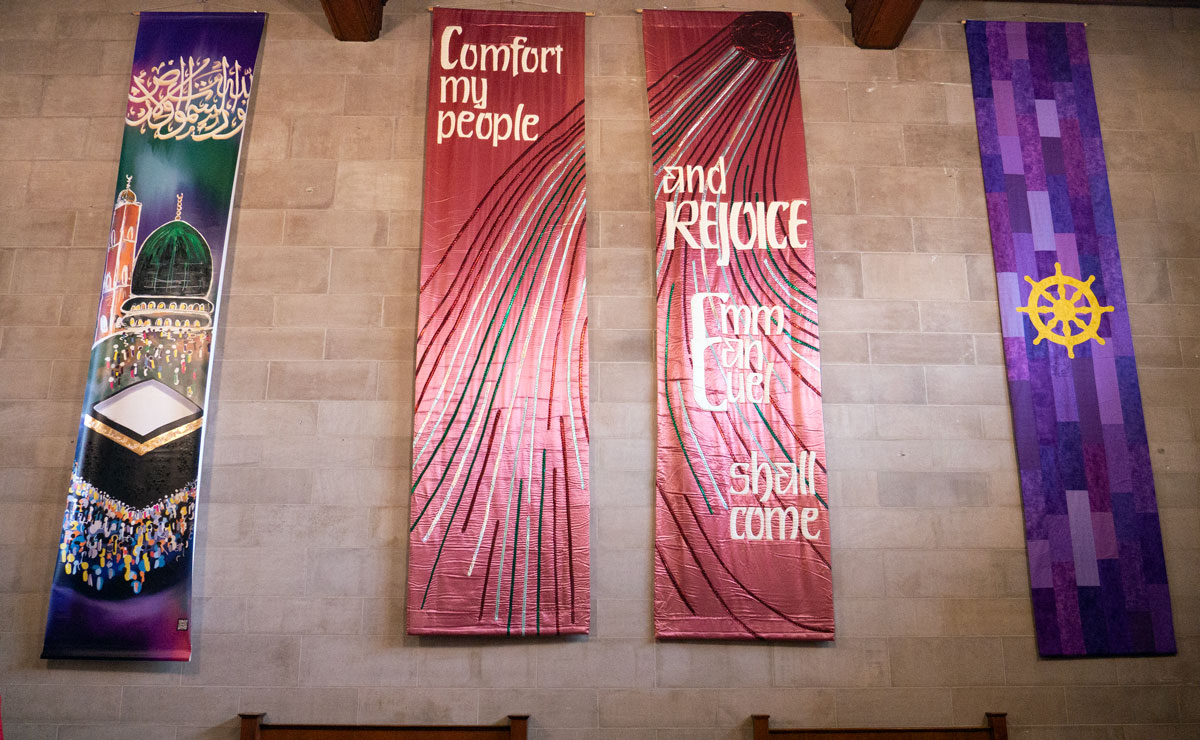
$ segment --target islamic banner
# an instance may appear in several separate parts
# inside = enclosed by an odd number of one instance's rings
[[[588,382],[585,235],[584,81],[584,14],[474,11],[434,9],[426,140],[423,227],[416,364],[407,614],[410,634],[586,634],[589,624]]]
[[[970,22],[966,26],[979,140],[998,287],[1003,338],[1021,484],[1038,651],[1044,656],[1158,654],[1175,653],[1170,601],[1148,446],[1100,129],[1083,24]]]
[[[197,501],[212,347],[239,154],[265,15],[250,13],[142,13],[127,98],[121,156],[82,414],[51,594],[43,658],[190,659],[190,598]]]
[[[806,160],[792,18],[781,12],[687,12],[646,10],[643,14],[655,190],[656,246],[658,435],[656,484],[655,625],[659,637],[686,638],[828,640],[834,635],[825,455],[822,418],[817,296]]]

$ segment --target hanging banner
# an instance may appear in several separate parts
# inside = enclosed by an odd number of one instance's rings
[[[426,139],[423,228],[416,368],[407,613],[409,634],[586,634],[589,625],[588,394],[584,140],[584,14],[475,11],[437,8],[434,12]]]
[[[997,278],[1005,353],[1024,508],[1028,555],[1038,647],[1041,656],[1160,654],[1175,653],[1169,593],[1149,453],[1097,110],[1083,24],[968,21],[966,26],[980,148]]]
[[[658,422],[655,571],[655,628],[659,637],[685,638],[831,640],[834,635],[830,549],[811,209],[791,15],[778,12],[689,12],[645,10],[643,20],[656,194],[658,330]]]
[[[134,54],[116,193],[80,427],[49,608],[43,658],[88,658],[186,661],[190,658],[190,598],[196,509],[211,354],[240,147],[265,15],[253,13],[141,13]]]

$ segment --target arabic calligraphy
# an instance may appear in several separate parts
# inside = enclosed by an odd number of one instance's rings
[[[156,139],[192,139],[196,141],[228,139],[240,133],[246,119],[253,70],[243,67],[236,61],[231,64],[223,56],[218,62],[208,58],[181,57],[160,63],[135,74],[131,83],[126,120],[126,125],[138,127],[143,134],[150,129]]]

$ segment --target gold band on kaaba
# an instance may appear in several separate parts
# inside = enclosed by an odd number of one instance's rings
[[[203,418],[199,418],[156,436],[144,442],[139,442],[89,415],[84,416],[84,425],[88,428],[126,448],[138,455],[142,456],[164,445],[174,441],[200,429],[203,424]]]

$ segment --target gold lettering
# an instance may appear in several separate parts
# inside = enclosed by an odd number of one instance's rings
[[[218,61],[181,57],[160,63],[138,73],[132,78],[125,124],[138,128],[143,133],[150,129],[156,139],[222,140],[232,138],[241,132],[245,123],[253,73],[236,61],[231,64],[223,57]]]

